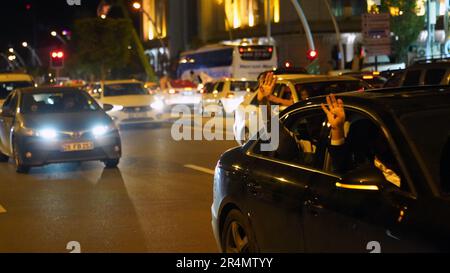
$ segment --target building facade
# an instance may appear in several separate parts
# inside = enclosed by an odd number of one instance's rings
[[[184,50],[193,49],[203,45],[225,41],[244,39],[255,40],[267,39],[268,29],[267,24],[270,19],[270,36],[278,47],[279,64],[289,60],[297,66],[307,66],[309,62],[306,56],[308,48],[303,26],[291,0],[143,0],[143,7],[154,19],[153,25],[147,20],[143,20],[143,37],[149,50],[149,55],[157,56],[158,51],[162,52],[157,41],[158,35],[167,42],[168,50],[171,59],[176,59],[179,53]],[[341,34],[340,39],[345,50],[342,57],[338,50],[338,41],[330,12],[327,7],[325,0],[298,0],[309,23],[316,48],[319,54],[321,72],[326,72],[338,67],[339,58],[344,58],[345,63],[349,66],[356,54],[360,54],[361,38],[361,15],[369,11],[372,6],[381,2],[376,0],[328,0],[333,15],[337,20]],[[444,15],[448,9],[448,0],[436,0],[437,15]],[[418,16],[425,16],[426,0],[416,0],[418,4],[417,12]],[[447,36],[440,31],[436,31],[436,40],[444,44]],[[390,12],[393,16],[402,12],[393,8]],[[419,45],[426,35],[422,33],[418,40]]]

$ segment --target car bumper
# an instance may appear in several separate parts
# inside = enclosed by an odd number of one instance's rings
[[[47,140],[36,137],[27,137],[29,136],[18,137],[17,146],[19,156],[22,163],[28,166],[40,166],[53,163],[73,162],[84,161],[89,161],[117,159],[121,158],[121,142],[118,133],[111,133],[106,136],[94,138],[85,138],[66,140]],[[93,142],[93,149],[84,151],[73,151],[67,152],[63,151],[62,146],[69,143],[80,143],[83,142]]]

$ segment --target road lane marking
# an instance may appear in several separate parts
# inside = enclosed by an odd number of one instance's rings
[[[209,174],[214,175],[214,170],[210,169],[195,165],[187,164],[188,165],[184,165],[184,167],[199,171],[205,173]]]
[[[6,213],[7,212],[5,208],[1,205],[0,206],[0,213]]]

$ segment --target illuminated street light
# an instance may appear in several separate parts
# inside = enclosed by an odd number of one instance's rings
[[[25,48],[27,48],[28,47],[28,43],[26,42],[22,42],[22,46]]]
[[[104,14],[103,14],[99,17],[102,19],[106,19],[106,15]]]
[[[133,8],[137,10],[140,10],[141,8],[141,4],[138,2],[134,2],[133,4]]]
[[[14,53],[14,49],[13,48],[9,48],[8,50],[10,53]]]
[[[59,35],[57,31],[52,31],[50,32],[51,36],[55,37],[59,40],[65,45],[67,44],[66,40],[65,40]]]
[[[51,31],[51,36],[56,37],[57,36],[57,32],[55,31]]]

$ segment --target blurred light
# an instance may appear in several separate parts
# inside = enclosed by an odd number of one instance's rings
[[[56,37],[57,36],[57,32],[55,31],[51,31],[50,35],[51,33],[51,36]]]
[[[169,92],[171,94],[175,94],[175,90],[174,89],[170,89]]]
[[[63,30],[62,33],[63,36],[65,36],[69,33],[68,32],[67,30]]]
[[[134,2],[132,5],[134,9],[139,10],[141,9],[141,4],[138,2]]]
[[[106,19],[106,15],[104,14],[103,13],[100,17],[102,18],[100,19]]]
[[[97,137],[97,136],[101,136],[105,135],[108,131],[108,126],[102,125],[98,126],[95,126],[92,130],[93,135]]]
[[[10,61],[14,61],[16,58],[17,57],[13,55],[9,55],[11,56],[8,56],[8,60]]]
[[[115,111],[119,111],[123,110],[124,107],[120,105],[113,105],[113,108],[110,110],[114,112]],[[99,94],[101,91],[102,90],[98,90]]]
[[[287,60],[284,64],[285,69],[286,68],[290,68],[294,66],[293,65],[292,62],[288,61]]]
[[[164,104],[161,100],[157,100],[150,105],[152,109],[154,109],[158,111],[160,111],[164,109]]]
[[[56,131],[52,129],[44,129],[39,131],[39,136],[46,139],[55,139],[57,134],[56,135]]]
[[[10,53],[14,53],[14,49],[13,48],[9,48],[8,50]]]
[[[22,45],[22,46],[26,48],[27,46],[28,48],[28,43],[27,42],[23,42]]]
[[[57,53],[57,57],[59,58],[63,58],[64,57],[64,53],[61,51]]]
[[[307,53],[307,58],[311,61],[315,60],[318,56],[318,52],[315,50],[309,50]]]

